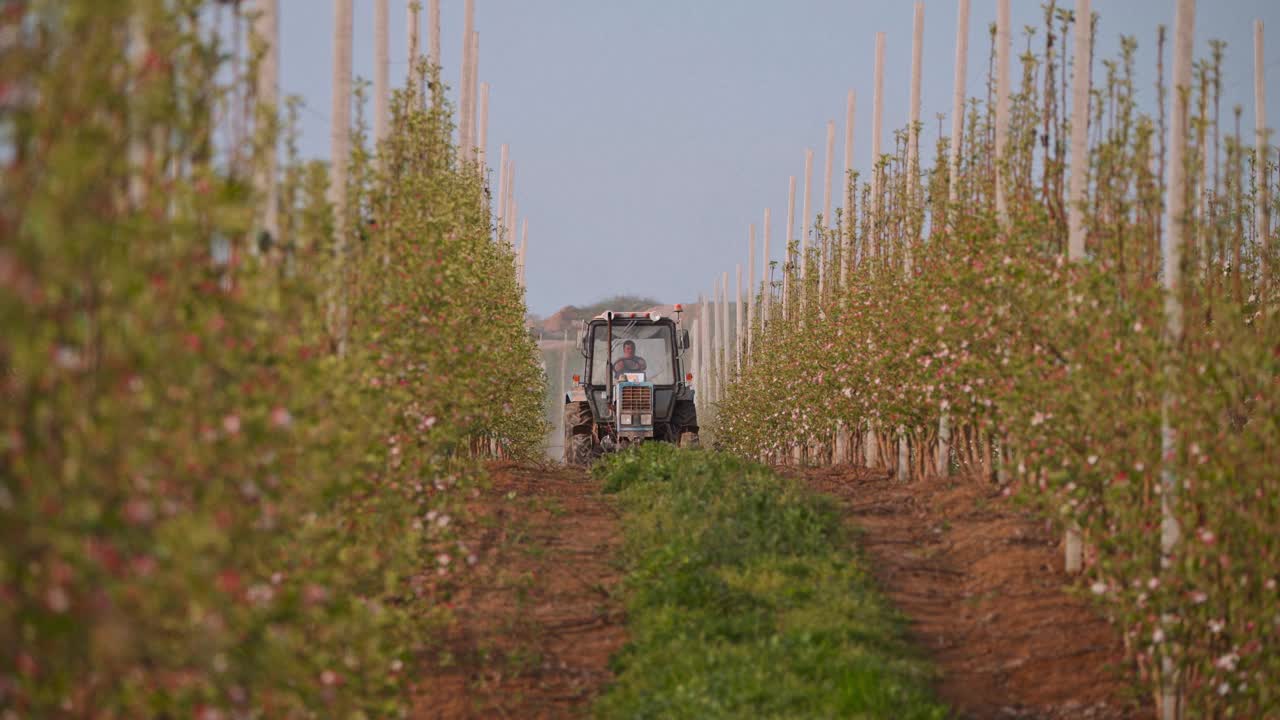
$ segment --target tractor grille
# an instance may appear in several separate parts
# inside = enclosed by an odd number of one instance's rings
[[[621,388],[620,401],[620,412],[625,414],[636,413],[652,414],[652,388],[643,386],[630,386]]]

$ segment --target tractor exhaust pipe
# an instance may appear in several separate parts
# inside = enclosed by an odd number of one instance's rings
[[[608,379],[607,386],[607,393],[606,397],[611,414],[614,405],[613,400],[613,386],[612,337],[612,323],[614,315],[613,311],[607,311],[605,315],[607,323],[607,348],[606,355],[607,359],[606,374]]]

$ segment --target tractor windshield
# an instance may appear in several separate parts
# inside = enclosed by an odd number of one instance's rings
[[[613,346],[612,357],[616,366],[621,366],[620,372],[635,372],[642,366],[646,381],[660,385],[675,384],[675,374],[672,365],[672,346],[673,336],[671,324],[644,324],[615,321],[613,329]],[[607,328],[598,325],[594,330],[593,338],[591,383],[601,386],[607,382],[606,366],[608,361],[607,338]],[[625,360],[628,356],[628,342],[635,348],[630,360]]]

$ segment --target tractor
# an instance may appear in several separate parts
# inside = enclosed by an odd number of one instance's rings
[[[685,372],[690,341],[688,331],[680,327],[681,305],[675,305],[676,320],[654,312],[604,312],[583,324],[579,350],[584,359],[583,373],[573,375],[573,383],[564,400],[564,462],[569,465],[586,466],[602,454],[623,449],[638,443],[655,440],[692,446],[698,443],[698,425],[691,374]]]

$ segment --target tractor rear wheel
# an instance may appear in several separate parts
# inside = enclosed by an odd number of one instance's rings
[[[672,433],[680,447],[696,447],[699,428],[698,424],[696,406],[694,402],[686,400],[676,401],[671,420]],[[692,436],[690,441],[686,436]]]
[[[566,465],[584,467],[588,466],[592,458],[594,442],[592,431],[594,422],[587,402],[570,402],[565,405],[564,414],[564,438],[563,461]]]

